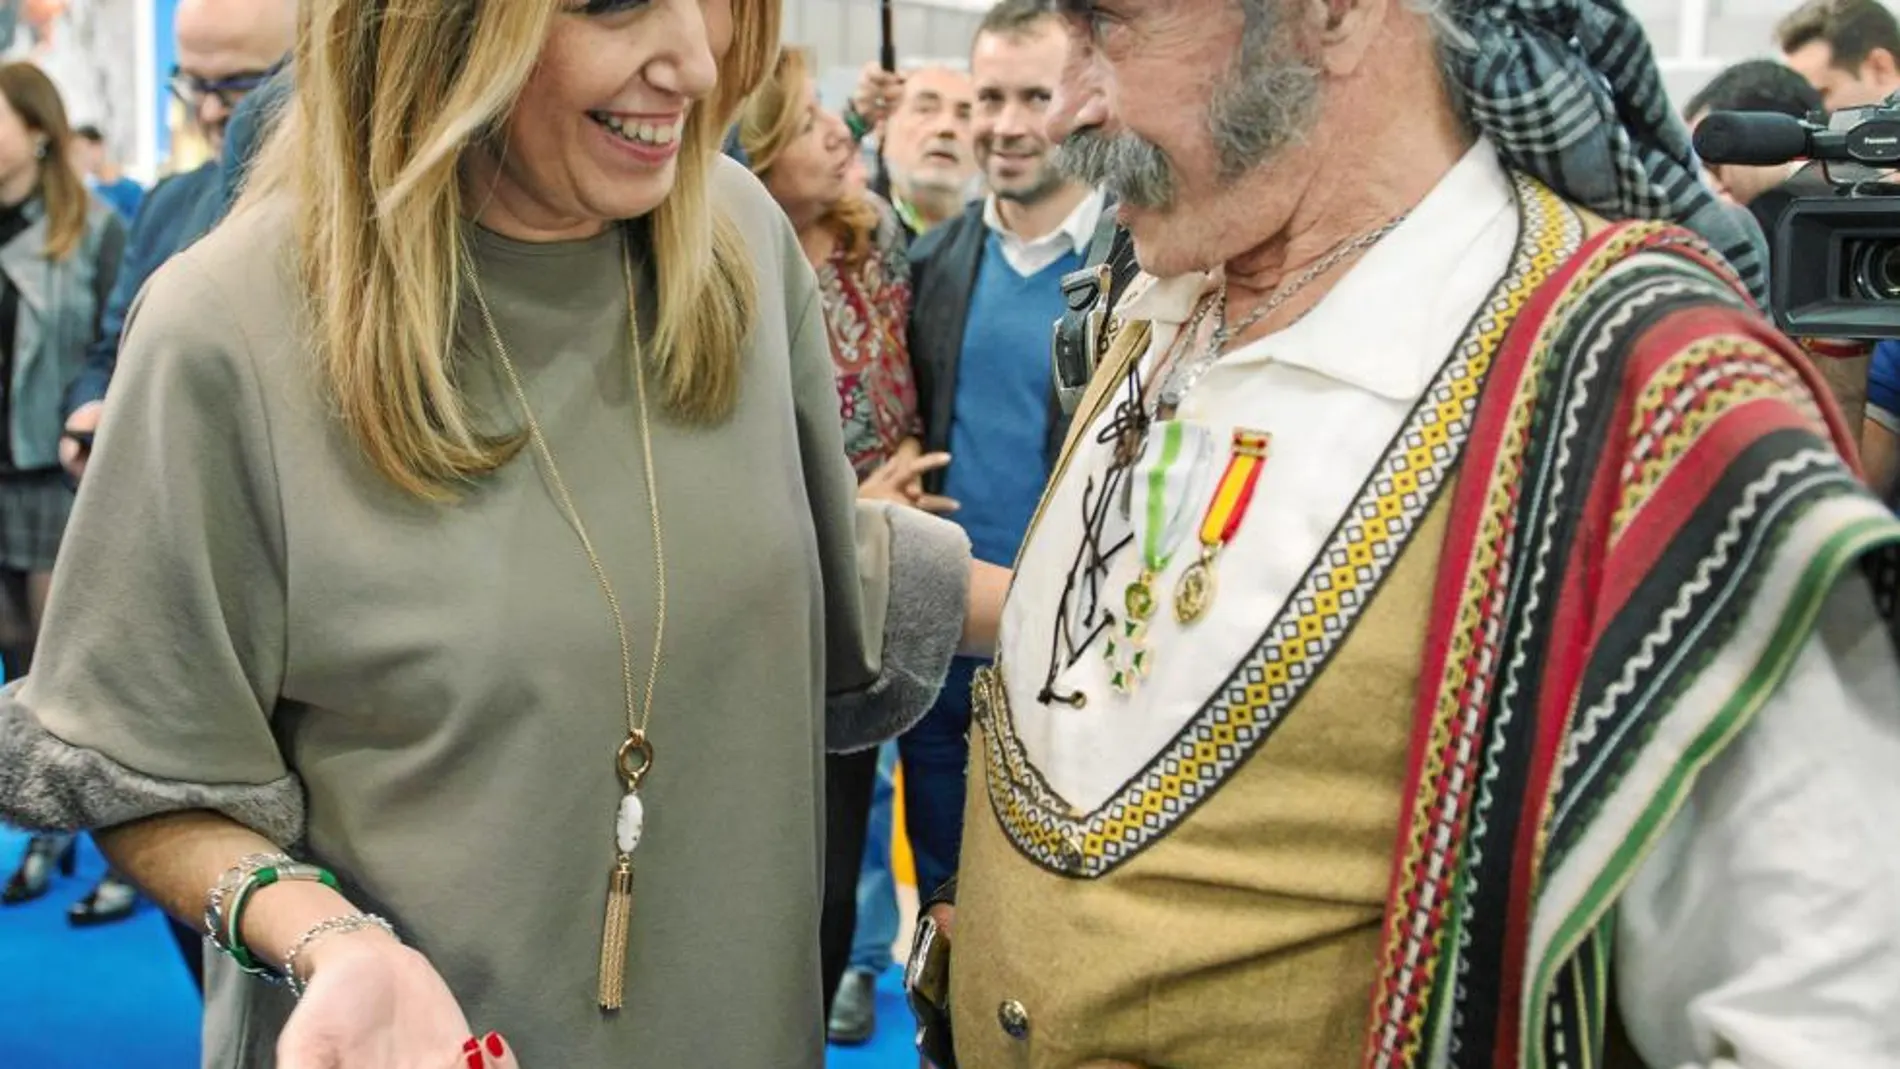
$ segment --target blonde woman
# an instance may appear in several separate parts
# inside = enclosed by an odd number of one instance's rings
[[[0,701],[0,811],[39,824],[102,827],[105,852],[177,916],[199,918],[227,954],[210,967],[205,1060],[218,1064],[429,1069],[496,1059],[531,1066],[820,1067],[817,937],[821,749],[870,745],[921,714],[955,647],[988,641],[1002,577],[973,569],[960,534],[919,511],[853,501],[819,296],[793,232],[752,176],[715,156],[721,132],[777,53],[775,0],[308,0],[295,65],[301,83],[234,216],[156,275],[134,317],[55,585],[46,646],[31,678]]]

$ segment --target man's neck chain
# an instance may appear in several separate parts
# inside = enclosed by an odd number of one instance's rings
[[[1214,328],[1208,345],[1190,360],[1175,363],[1165,376],[1155,407],[1155,418],[1168,418],[1179,406],[1186,395],[1211,366],[1219,360],[1233,339],[1243,335],[1316,281],[1351,257],[1368,249],[1396,229],[1407,216],[1402,214],[1376,229],[1342,242],[1295,278],[1283,284],[1236,324],[1227,323],[1228,287],[1223,284],[1214,302]]]

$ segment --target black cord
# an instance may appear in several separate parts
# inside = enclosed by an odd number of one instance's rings
[[[1087,700],[1078,691],[1059,692],[1055,685],[1060,673],[1074,667],[1116,621],[1113,612],[1103,609],[1102,590],[1115,557],[1135,541],[1132,532],[1105,548],[1103,541],[1110,516],[1145,442],[1149,421],[1145,406],[1141,372],[1138,363],[1125,381],[1123,398],[1117,402],[1110,420],[1096,436],[1096,443],[1114,446],[1110,464],[1100,481],[1091,476],[1082,493],[1083,536],[1073,556],[1053,621],[1047,669],[1037,702],[1046,705],[1056,701],[1078,708]],[[1078,639],[1071,623],[1073,601],[1080,586],[1085,590],[1079,623],[1085,631]]]

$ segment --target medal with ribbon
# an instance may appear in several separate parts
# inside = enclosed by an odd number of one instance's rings
[[[1215,559],[1237,532],[1249,508],[1260,473],[1266,467],[1272,437],[1269,433],[1241,428],[1233,432],[1228,463],[1216,487],[1201,524],[1199,534],[1201,549],[1199,558],[1185,570],[1175,588],[1174,609],[1177,622],[1189,626],[1205,617],[1216,597]]]
[[[1103,652],[1111,671],[1110,683],[1118,693],[1131,693],[1152,668],[1152,653],[1146,642],[1148,626],[1160,603],[1155,586],[1193,522],[1188,502],[1198,499],[1212,453],[1211,438],[1205,426],[1179,421],[1167,421],[1154,424],[1141,456],[1130,474],[1136,539],[1141,555],[1138,575],[1124,591],[1122,618],[1111,625]]]

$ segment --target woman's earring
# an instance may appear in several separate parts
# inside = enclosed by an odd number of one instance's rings
[[[36,142],[35,158],[42,161],[48,157],[48,142],[43,139]]]

